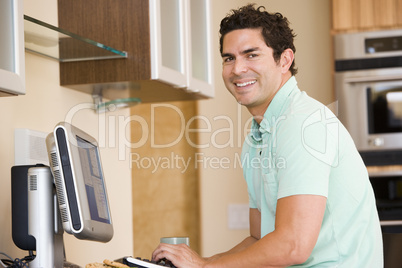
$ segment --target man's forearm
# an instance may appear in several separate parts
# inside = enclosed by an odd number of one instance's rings
[[[253,243],[249,243],[253,240],[249,238],[227,253],[234,253],[224,255],[212,261],[208,261],[203,267],[217,267],[221,268],[226,267],[230,268],[241,267],[287,267],[292,265],[304,263],[308,259],[316,244],[320,231],[322,220],[324,216],[326,205],[326,197],[317,195],[295,195],[278,199],[275,222],[275,230],[267,234]]]
[[[205,258],[209,261],[215,260],[223,256],[239,252],[250,246],[259,240],[251,236],[249,236],[241,242],[231,249],[229,251],[217,254],[212,256],[208,258]]]
[[[287,235],[279,234],[274,231],[254,243],[249,243],[253,241],[250,237],[246,239],[241,243],[229,251],[222,254],[213,259],[207,259],[207,263],[203,267],[213,268],[217,267],[221,268],[226,267],[232,268],[243,267],[286,267],[295,264],[289,253],[292,252],[291,245],[293,244],[290,238],[285,238]]]

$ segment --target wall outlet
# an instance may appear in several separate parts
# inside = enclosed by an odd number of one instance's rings
[[[14,129],[14,139],[15,161],[15,165],[31,165],[40,164],[49,165],[49,163],[45,140],[48,133],[42,132],[26,129]]]
[[[249,228],[249,205],[247,204],[229,204],[228,207],[228,228],[234,230],[250,229]]]

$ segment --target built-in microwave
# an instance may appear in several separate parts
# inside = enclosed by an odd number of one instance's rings
[[[365,71],[355,72],[351,75],[346,73],[337,76],[337,79],[341,79],[342,83],[339,87],[340,90],[338,98],[338,115],[340,119],[349,131],[353,138],[359,151],[373,151],[402,149],[402,68],[396,70],[388,70],[382,73],[378,71],[376,73]]]
[[[343,34],[335,36],[335,86],[338,103],[338,117],[348,130],[354,140],[359,152],[402,150],[402,29],[384,31]]]

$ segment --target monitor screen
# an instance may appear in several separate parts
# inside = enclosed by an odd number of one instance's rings
[[[98,152],[97,147],[93,144],[89,142],[78,136],[77,137],[77,142],[82,168],[83,175],[91,218],[93,220],[110,224],[111,223],[110,218],[107,201],[105,188],[103,176]]]
[[[63,227],[66,232],[72,234],[78,238],[82,239],[106,242],[112,238],[113,234],[113,230],[111,217],[107,195],[106,186],[97,142],[93,137],[79,129],[67,123],[63,122],[57,125],[52,133],[47,137],[46,141],[52,173],[55,181],[57,197]]]

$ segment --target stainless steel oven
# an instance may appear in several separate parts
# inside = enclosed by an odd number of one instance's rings
[[[335,87],[338,104],[338,117],[350,133],[369,171],[370,177],[376,196],[378,209],[383,230],[387,232],[397,232],[402,233],[402,29],[342,34],[334,36],[335,60]]]
[[[337,94],[339,117],[351,134],[359,151],[402,150],[402,29],[398,30],[335,35],[335,86]]]

